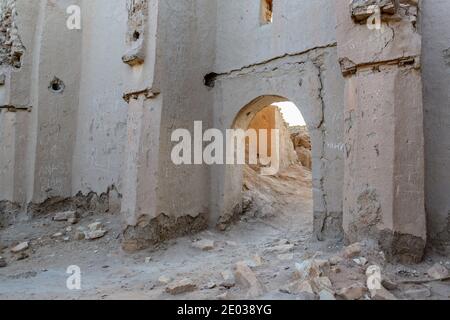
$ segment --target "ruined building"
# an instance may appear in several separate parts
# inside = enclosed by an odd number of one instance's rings
[[[204,129],[247,128],[257,112],[275,102],[291,100],[301,109],[311,135],[314,209],[314,233],[318,240],[345,240],[349,242],[365,239],[375,240],[391,259],[412,262],[421,260],[427,245],[445,249],[450,240],[450,34],[450,1],[421,0],[105,0],[1,0],[0,51],[0,226],[22,216],[32,216],[60,206],[104,206],[123,215],[123,249],[138,250],[163,240],[215,226],[223,228],[242,211],[242,167],[204,164],[177,166],[171,162],[172,132],[179,127],[193,131],[195,121],[202,121]],[[81,7],[80,28],[68,28],[68,21],[76,11],[66,11],[70,6]]]

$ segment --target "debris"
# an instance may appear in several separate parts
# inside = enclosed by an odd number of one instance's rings
[[[217,287],[216,283],[211,281],[212,282],[208,282],[205,287],[207,289],[213,289]]]
[[[217,300],[229,300],[230,298],[229,294],[230,293],[227,292],[223,293],[217,296]]]
[[[25,252],[19,252],[17,257],[17,261],[25,260],[25,259],[29,258],[29,255]]]
[[[203,251],[209,251],[214,249],[215,247],[215,242],[212,240],[203,239],[195,242],[192,245],[193,247],[199,249]]]
[[[96,222],[94,223],[93,223],[89,225],[88,224],[88,229],[91,231],[95,231],[102,230],[103,228],[103,226],[101,222]]]
[[[259,255],[256,255],[251,258],[253,259],[245,260],[245,262],[250,268],[254,268],[259,267],[263,264],[263,260],[262,259]]]
[[[383,277],[382,282],[381,281],[382,286],[386,288],[388,290],[396,290],[398,288],[398,284],[395,282],[389,279],[390,278]]]
[[[358,265],[361,266],[365,266],[368,262],[368,260],[366,258],[362,257],[358,258],[352,260]]]
[[[247,265],[245,262],[240,262],[236,264],[236,269],[235,274],[236,282],[248,289],[247,298],[255,298],[260,296],[264,294],[266,290],[264,286],[258,279],[254,273]]]
[[[236,282],[234,275],[231,271],[227,270],[228,271],[224,271],[221,273],[223,280],[220,284],[220,286],[227,288],[230,288],[235,286]]]
[[[364,297],[364,296],[367,292],[367,288],[363,285],[359,283],[357,283],[342,289],[337,292],[337,295],[345,299],[346,300],[358,300]]]
[[[361,243],[355,243],[351,245],[344,248],[344,257],[348,259],[351,259],[356,257],[360,255],[362,250],[362,246]]]
[[[7,266],[7,264],[5,258],[4,258],[0,256],[0,268],[3,268]]]
[[[291,294],[309,293],[310,294],[315,295],[311,281],[307,280],[303,281],[302,280],[298,280],[291,283],[285,288],[281,289],[282,292],[285,292]]]
[[[67,212],[62,212],[56,213],[54,217],[53,216],[53,221],[57,221],[59,222],[66,221],[70,220],[77,219],[77,215],[76,211],[65,211]]]
[[[59,238],[63,236],[63,233],[59,232],[54,234],[53,233],[52,238]]]
[[[197,290],[197,285],[190,279],[186,278],[179,281],[175,281],[169,284],[166,288],[166,292],[172,295],[177,295],[190,292]]]
[[[76,241],[77,240],[80,241],[85,239],[86,237],[85,232],[83,228],[78,228],[76,232],[74,237]]]
[[[319,266],[315,260],[314,259],[310,259],[305,261],[301,263],[297,263],[295,264],[295,268],[294,277],[301,280],[311,280],[315,278],[319,277],[322,275],[322,271],[321,271]]]
[[[68,223],[73,224],[71,225],[77,224],[79,220],[77,219],[79,218],[70,218],[66,221],[68,221]]]
[[[328,290],[321,290],[319,293],[319,299],[325,301],[329,301],[336,300],[334,293],[329,292]]]
[[[13,253],[18,253],[28,249],[29,247],[29,243],[27,242],[23,242],[19,244],[12,248],[11,251]]]
[[[97,222],[90,224],[88,227],[89,231],[85,231],[84,233],[85,235],[85,239],[90,240],[95,240],[101,238],[106,235],[107,231],[104,228],[101,222]],[[78,230],[82,230],[84,229],[80,229]]]
[[[337,265],[343,261],[343,258],[339,256],[334,256],[329,259],[329,261],[330,265],[334,266]]]
[[[173,280],[170,277],[166,276],[162,275],[164,276],[160,276],[158,280],[159,282],[160,283],[164,285],[170,284],[169,283]]]
[[[407,289],[404,293],[404,296],[411,300],[423,300],[430,297],[431,295],[431,290],[425,287],[421,287],[423,288],[416,288],[408,290]]]
[[[333,286],[329,278],[327,277],[319,277],[314,279],[313,278],[312,283],[313,289],[315,293],[318,293],[323,290],[326,290],[330,292],[334,292]]]
[[[432,279],[439,280],[443,279],[449,276],[449,274],[448,269],[444,266],[438,263],[437,262],[434,266],[429,269],[428,269],[427,273]]]
[[[292,244],[281,244],[283,245],[279,245],[265,249],[265,253],[277,253],[282,254],[291,252],[294,248],[294,245]]]
[[[145,260],[145,264],[149,264],[151,262],[152,258],[150,257],[146,257]]]
[[[397,300],[397,298],[385,288],[384,287],[380,287],[382,288],[372,290],[370,291],[371,295],[371,298],[374,300]]]
[[[101,238],[106,235],[107,231],[105,230],[96,230],[94,231],[90,231],[85,233],[85,238],[88,240],[95,240]]]

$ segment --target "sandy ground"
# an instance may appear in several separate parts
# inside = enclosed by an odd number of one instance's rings
[[[250,169],[246,171],[246,199],[253,201],[246,215],[226,232],[208,230],[199,234],[170,241],[152,249],[132,254],[126,254],[120,250],[120,215],[85,214],[77,225],[72,226],[66,222],[54,222],[50,214],[19,223],[0,231],[0,255],[6,259],[8,265],[0,270],[0,299],[242,299],[246,298],[247,290],[238,285],[227,289],[220,285],[223,281],[221,272],[233,269],[237,262],[252,260],[255,255],[261,257],[262,264],[251,268],[267,290],[261,299],[301,299],[302,295],[288,294],[283,288],[292,282],[295,264],[315,256],[324,259],[334,256],[342,250],[342,245],[311,241],[312,213],[311,174],[301,167],[295,166],[275,177],[261,177],[254,174]],[[385,264],[377,253],[369,253],[366,257],[370,263],[378,263],[389,276],[397,282],[423,279],[427,269],[437,262],[449,266],[449,261],[435,254],[423,263],[412,267]],[[450,283],[437,281],[420,284],[400,284],[398,288],[392,291],[399,299],[412,297],[403,295],[406,290],[430,291],[430,295],[417,297],[429,299],[448,299],[450,294]],[[331,274],[330,278],[336,291],[357,281],[365,282],[364,268],[350,260],[342,262],[339,273]],[[95,241],[74,239],[75,228],[84,226],[100,220],[108,231],[106,236]],[[189,278],[196,284],[197,290],[174,296],[165,292],[167,284],[159,282],[161,275],[173,280]],[[78,265],[82,271],[81,290],[70,291],[65,282],[69,276],[66,271],[70,265]],[[10,253],[9,248],[23,241],[30,241],[30,248],[27,252],[28,257],[20,261],[20,255]],[[215,240],[215,248],[210,251],[203,251],[192,246],[192,242],[201,239]],[[288,253],[275,250],[279,244],[293,244],[293,249]],[[61,238],[51,238],[57,232],[65,233]]]

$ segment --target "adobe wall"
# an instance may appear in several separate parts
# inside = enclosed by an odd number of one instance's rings
[[[428,231],[432,244],[449,248],[450,244],[450,198],[449,194],[450,186],[450,21],[447,16],[450,11],[450,2],[443,0],[422,0],[421,31],[423,36],[422,47],[422,73],[423,83],[424,111],[426,183],[426,207],[428,223]]]

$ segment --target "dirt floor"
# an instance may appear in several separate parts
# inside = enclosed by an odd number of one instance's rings
[[[250,169],[246,170],[245,200],[247,213],[241,220],[224,232],[213,230],[205,231],[199,234],[170,241],[156,248],[128,255],[120,249],[121,220],[119,215],[85,213],[77,224],[53,221],[54,213],[18,223],[0,231],[0,254],[6,262],[6,267],[0,268],[0,299],[244,299],[248,298],[269,299],[303,299],[350,298],[371,299],[372,295],[363,288],[367,280],[366,269],[373,264],[381,267],[385,279],[383,283],[397,299],[448,299],[450,295],[450,283],[445,281],[432,281],[425,272],[436,263],[449,268],[450,261],[435,254],[429,256],[422,264],[413,266],[392,265],[385,262],[382,253],[370,249],[368,245],[361,244],[361,252],[350,258],[346,257],[343,245],[312,241],[312,206],[311,173],[297,165],[280,173],[278,177],[260,177]],[[77,227],[85,227],[94,222],[101,222],[107,234],[96,240],[75,240]],[[313,285],[312,289],[299,283],[301,263],[315,260],[321,269],[321,277],[313,279],[311,273],[307,276]],[[81,290],[70,291],[66,286],[67,268],[75,264],[81,268]],[[205,251],[194,244],[198,240],[209,240],[214,242],[211,250]],[[11,248],[24,241],[29,241],[29,248],[19,253],[11,253]],[[332,296],[324,294],[321,285],[317,291],[317,283],[324,282],[327,288],[328,279],[332,286],[327,289]],[[235,274],[235,265],[242,261],[246,267],[243,274]],[[177,285],[177,281],[184,279],[184,285]],[[357,291],[359,285],[362,292]]]

